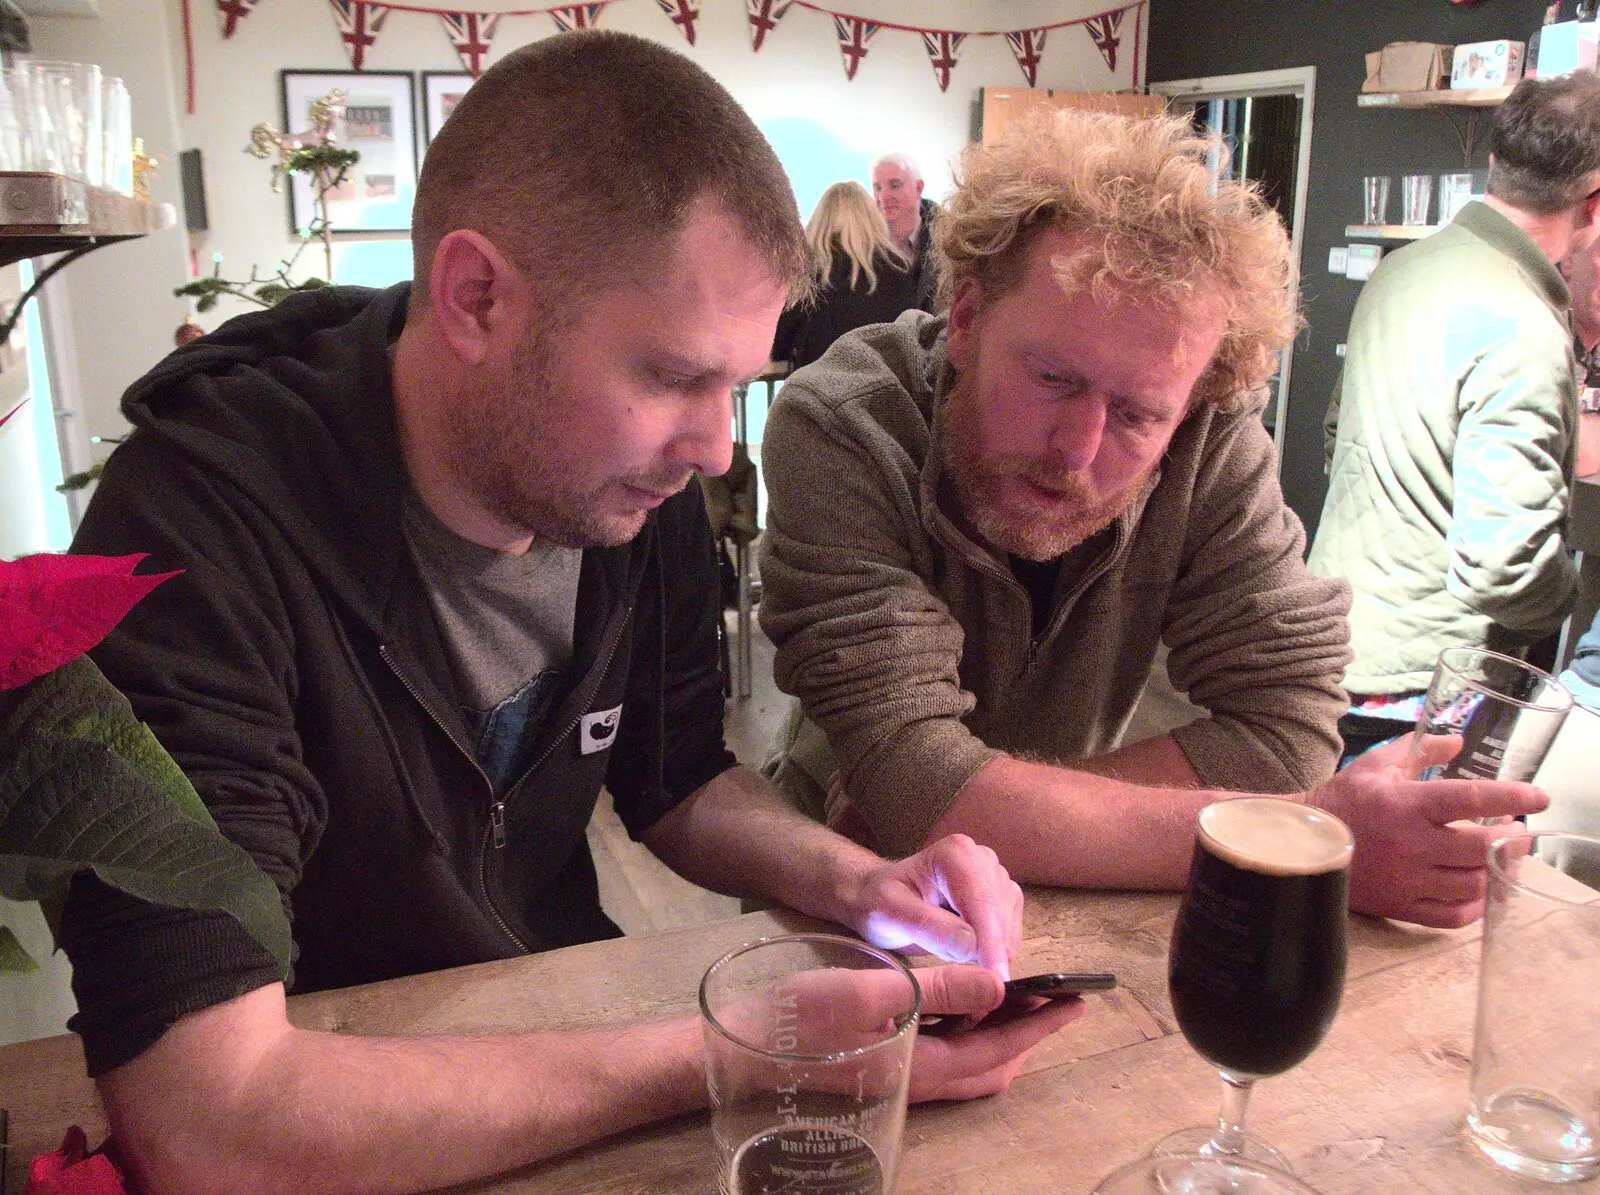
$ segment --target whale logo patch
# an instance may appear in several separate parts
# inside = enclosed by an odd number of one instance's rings
[[[619,705],[613,708],[583,715],[580,728],[580,753],[584,755],[594,754],[610,747],[614,741],[623,706]]]

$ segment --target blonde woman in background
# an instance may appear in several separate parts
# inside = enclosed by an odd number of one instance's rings
[[[895,244],[884,219],[868,192],[857,182],[833,183],[821,196],[806,227],[806,239],[813,255],[816,290],[784,312],[777,329],[771,358],[799,368],[819,358],[839,336],[868,324],[891,322],[907,309],[931,310],[932,293],[921,293],[910,263]]]

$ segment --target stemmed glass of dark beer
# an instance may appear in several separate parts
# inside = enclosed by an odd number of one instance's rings
[[[1215,1127],[1183,1129],[1160,1141],[1150,1155],[1106,1178],[1095,1195],[1213,1195],[1300,1195],[1311,1190],[1292,1176],[1283,1154],[1244,1132],[1245,1109],[1254,1081],[1294,1068],[1317,1047],[1330,1026],[1340,1002],[1345,975],[1348,872],[1354,841],[1347,827],[1332,815],[1299,803],[1274,798],[1250,797],[1216,803],[1202,810],[1188,886],[1175,924],[1169,961],[1169,989],[1176,1018],[1187,1040],[1223,1077],[1223,1102]]]

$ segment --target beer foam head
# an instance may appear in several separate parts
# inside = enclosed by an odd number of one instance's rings
[[[1297,802],[1265,797],[1247,797],[1215,803],[1200,811],[1199,832],[1213,854],[1244,869],[1267,875],[1313,875],[1341,869],[1349,864],[1353,851],[1353,836],[1343,822],[1329,813]]]

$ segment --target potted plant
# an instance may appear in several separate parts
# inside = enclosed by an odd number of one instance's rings
[[[121,695],[85,655],[145,594],[175,574],[134,575],[140,555],[116,558],[44,554],[0,562],[0,895],[15,901],[39,901],[53,935],[72,876],[91,869],[103,882],[146,901],[174,907],[223,910],[237,918],[273,955],[287,976],[290,956],[290,931],[277,888],[244,850],[224,837],[186,777]],[[0,971],[34,967],[9,929],[0,924]]]

